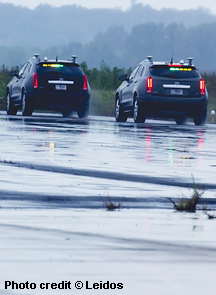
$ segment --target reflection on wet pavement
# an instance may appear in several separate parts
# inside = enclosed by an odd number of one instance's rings
[[[130,121],[125,124],[116,123],[113,118],[94,117],[86,122],[75,118],[64,119],[59,116],[38,114],[30,118],[16,117],[7,117],[3,113],[0,117],[0,134],[1,138],[0,151],[0,227],[1,231],[0,256],[1,275],[0,286],[0,294],[6,294],[3,281],[33,282],[38,285],[42,282],[59,282],[66,280],[75,283],[78,279],[92,283],[103,281],[121,282],[125,285],[122,294],[127,295],[135,294],[200,295],[214,292],[215,266],[216,219],[210,220],[201,207],[216,208],[215,193],[215,170],[216,166],[215,147],[215,125],[197,127],[190,123],[185,126],[177,126],[174,122],[152,121],[136,125]],[[207,184],[208,188],[196,213],[176,213],[167,197],[178,198],[191,196],[192,173],[197,183]],[[107,211],[105,204],[109,199],[122,204],[121,209],[113,212]],[[44,294],[44,290],[37,289],[32,292],[20,290],[19,294],[37,295]],[[59,294],[81,293],[73,286],[73,290],[65,290]],[[46,295],[51,295],[56,291],[46,289]],[[112,294],[120,294],[119,290],[112,290]]]
[[[0,119],[1,131],[1,143],[0,147],[1,161],[31,165],[32,169],[36,169],[36,165],[44,166],[58,169],[65,168],[86,171],[92,171],[133,175],[162,179],[165,178],[171,181],[184,181],[192,184],[192,174],[196,182],[215,186],[215,167],[216,163],[215,150],[216,141],[214,134],[216,129],[214,125],[207,125],[203,127],[198,127],[190,123],[184,126],[178,126],[174,122],[154,121],[148,121],[144,124],[135,124],[131,121],[127,123],[116,123],[113,118],[93,117],[86,121],[75,118],[64,119],[59,116],[49,115],[37,115],[30,118],[24,118],[20,116],[10,117],[2,115]],[[31,172],[26,169],[22,176],[25,184],[25,172],[27,177]],[[92,183],[99,183],[98,178],[92,178]],[[123,183],[120,190],[125,191]],[[63,174],[59,179],[67,177]],[[90,195],[94,194],[92,189]],[[10,182],[10,177],[6,177]]]

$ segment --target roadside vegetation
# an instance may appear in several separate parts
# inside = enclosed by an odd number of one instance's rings
[[[174,207],[177,211],[194,212],[196,212],[196,206],[199,204],[201,196],[203,195],[204,191],[203,191],[197,187],[196,183],[195,183],[193,175],[192,174],[193,186],[193,192],[191,198],[182,198],[177,202],[176,202],[171,198],[167,198],[172,204],[173,202]]]
[[[111,200],[111,198],[109,198],[109,199],[106,203],[105,201],[105,206],[108,211],[113,211],[117,209],[120,209],[122,205],[121,203],[116,203]]]
[[[6,108],[6,93],[5,95],[7,83],[11,80],[11,77],[9,75],[9,70],[5,68],[4,64],[1,68],[0,73],[0,108],[1,110],[5,110]]]
[[[125,73],[130,74],[132,68],[126,69],[115,67],[112,70],[103,59],[100,64],[100,68],[94,68],[90,69],[86,62],[81,63],[81,66],[88,78],[89,83],[91,87],[90,112],[91,115],[114,116],[115,112],[115,92],[118,87],[121,83],[119,76]],[[210,73],[205,72],[201,74],[204,79],[205,80],[209,95],[208,114],[208,121],[211,121],[211,110],[216,110],[216,72]],[[6,87],[7,83],[12,79],[9,75],[9,70],[3,65],[0,70],[0,109],[5,111],[6,107],[6,96],[5,98]]]
[[[125,70],[124,68],[120,69],[116,67],[112,69],[106,64],[104,60],[100,64],[100,69],[94,68],[89,70],[87,63],[85,62],[82,63],[81,66],[88,78],[89,83],[91,87],[91,92],[90,113],[93,115],[110,116],[114,116],[115,112],[115,92],[121,83],[119,76],[125,73],[130,73],[132,69]]]

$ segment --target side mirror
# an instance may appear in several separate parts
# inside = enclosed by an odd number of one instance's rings
[[[16,71],[11,71],[9,74],[9,76],[15,77],[13,76],[18,76],[18,72]]]
[[[128,81],[128,75],[126,74],[124,74],[120,76],[119,79],[119,80],[124,81]]]

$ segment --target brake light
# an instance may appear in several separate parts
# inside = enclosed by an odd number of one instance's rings
[[[148,77],[147,80],[147,92],[150,93],[152,92],[153,83],[153,79],[150,77]]]
[[[33,76],[33,86],[34,88],[38,88],[38,79],[37,74],[36,72]]]
[[[84,78],[83,89],[83,90],[87,90],[88,86],[87,76],[85,75],[82,77]]]
[[[182,67],[182,65],[180,65],[168,64],[169,67],[174,67],[172,66],[177,67]]]
[[[201,95],[204,95],[205,91],[205,82],[202,78],[200,81],[200,91]]]

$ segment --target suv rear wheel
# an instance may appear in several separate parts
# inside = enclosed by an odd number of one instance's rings
[[[25,91],[23,91],[22,96],[22,115],[25,116],[31,116],[33,112],[32,104],[29,101],[26,97],[26,95]]]
[[[204,125],[206,121],[207,115],[207,109],[206,107],[204,108],[197,112],[197,113],[194,117],[194,121],[195,125]]]
[[[127,114],[123,112],[120,101],[119,96],[116,101],[115,110],[115,117],[117,122],[126,122],[127,120]]]
[[[175,118],[176,124],[178,125],[182,125],[186,123],[186,119],[187,119],[185,115],[177,115]]]
[[[17,113],[17,109],[18,111],[17,107],[15,107],[11,99],[9,92],[7,94],[7,114],[10,115],[16,115]]]
[[[134,122],[137,123],[144,123],[146,118],[146,115],[144,110],[141,106],[141,105],[138,101],[137,97],[135,97],[134,104],[134,108],[133,112],[134,116]]]
[[[77,110],[78,117],[80,118],[84,118],[88,117],[89,111],[89,104],[82,104],[78,107],[80,108]]]
[[[66,109],[62,111],[63,118],[64,116],[65,118],[70,116],[72,114],[72,110],[70,109]]]

